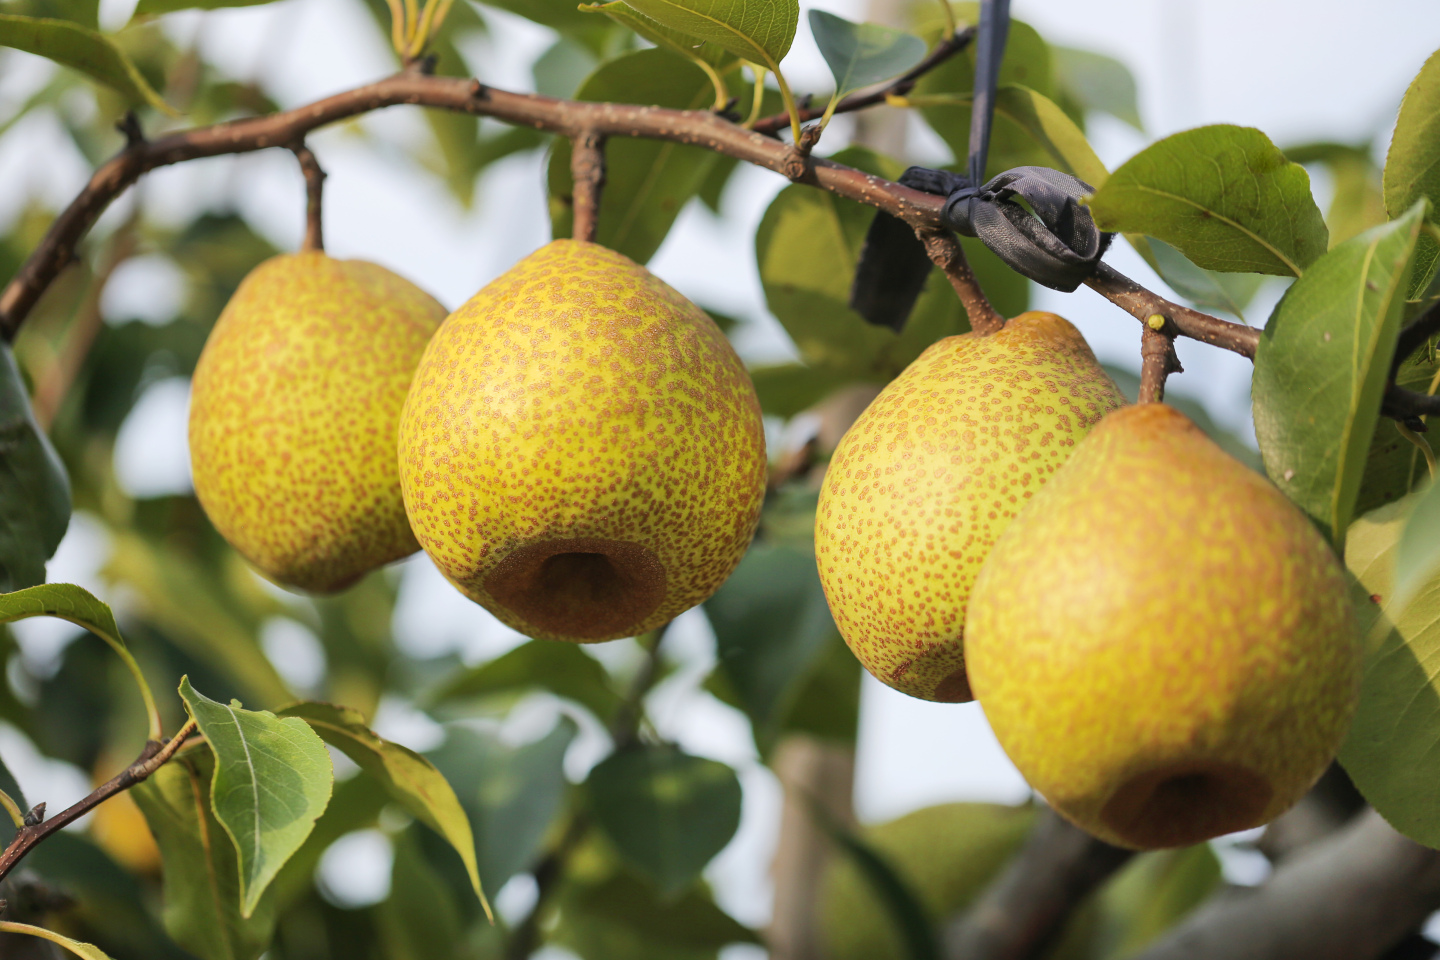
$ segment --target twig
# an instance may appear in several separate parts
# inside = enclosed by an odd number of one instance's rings
[[[20,829],[0,857],[0,880],[4,879],[28,852],[52,834],[83,816],[110,798],[145,780],[168,761],[196,728],[196,722],[191,718],[174,737],[164,743],[154,740],[147,741],[139,757],[127,768],[98,787],[87,796],[49,820],[43,820],[43,805],[37,805],[38,817],[26,817],[26,825]]]
[[[995,310],[978,283],[968,263],[959,240],[948,230],[917,229],[916,233],[932,262],[944,272],[965,308],[972,330],[981,334],[991,334],[1003,328],[1006,319]]]
[[[537,863],[531,871],[537,890],[536,900],[530,911],[512,930],[505,948],[505,960],[526,960],[540,944],[540,926],[571,857],[589,831],[590,823],[587,817],[577,813],[571,819],[560,839]],[[671,624],[667,623],[652,633],[645,659],[635,677],[625,699],[612,719],[609,728],[616,752],[636,742],[644,715],[643,700],[659,677],[661,644]]]
[[[573,219],[572,236],[576,241],[595,242],[598,229],[598,215],[603,189],[606,179],[605,135],[587,130],[574,138],[572,144],[571,167],[573,183]]]
[[[881,88],[866,92],[851,94],[841,99],[832,113],[836,114],[852,112],[882,103],[890,96],[903,96],[911,91],[919,79],[963,49],[974,39],[974,27],[967,27],[943,39],[935,46],[921,63],[905,74]],[[772,135],[789,126],[790,120],[788,113],[781,112],[758,120],[751,126],[756,132]],[[807,105],[799,109],[801,123],[821,118],[825,108],[814,108]]]
[[[1132,857],[1133,853],[1096,840],[1047,808],[1019,853],[972,907],[946,929],[946,960],[1028,960],[1042,955],[1080,903]]]
[[[1138,397],[1140,403],[1163,403],[1166,380],[1169,374],[1183,372],[1174,348],[1175,328],[1163,315],[1155,314],[1146,319],[1142,332],[1141,343],[1142,365]]]
[[[1179,334],[1235,352],[1253,360],[1260,333],[1254,328],[1220,319],[1172,302],[1144,288],[1102,262],[1085,283],[1143,323],[1152,315],[1160,314],[1168,318]]]
[[[1203,906],[1151,948],[1138,955],[1137,960],[1268,960],[1294,957],[1309,960],[1375,960],[1417,928],[1440,904],[1440,852],[1424,848],[1395,832],[1374,810],[1363,813],[1342,829],[1287,858],[1263,886],[1233,890]]]
[[[322,206],[323,186],[326,175],[312,152],[302,139],[291,144],[290,149],[295,154],[305,180],[307,197],[306,214],[306,230],[301,249],[307,251],[324,252]]]

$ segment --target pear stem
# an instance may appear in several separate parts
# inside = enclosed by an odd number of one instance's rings
[[[1163,403],[1166,380],[1169,374],[1183,372],[1174,348],[1174,337],[1176,333],[1173,322],[1160,314],[1153,314],[1146,320],[1141,339],[1142,368],[1138,397],[1140,403]]]
[[[305,251],[324,252],[322,213],[323,184],[326,176],[313,153],[301,139],[290,146],[291,151],[295,154],[305,180],[307,197],[306,214],[306,229],[301,249]]]
[[[985,295],[969,266],[958,238],[950,232],[922,229],[915,231],[933,263],[943,271],[955,290],[968,315],[972,331],[981,334],[992,334],[1003,328],[1006,320],[993,306]]]
[[[598,231],[598,213],[604,185],[606,181],[605,135],[588,128],[575,137],[572,142],[571,168],[573,183],[573,239],[586,242],[595,242]]]

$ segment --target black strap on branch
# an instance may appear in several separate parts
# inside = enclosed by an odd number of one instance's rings
[[[945,226],[961,235],[976,237],[1018,273],[1045,286],[1066,292],[1074,291],[1095,268],[1113,237],[1098,230],[1088,209],[1078,202],[1094,188],[1069,174],[1048,168],[1031,166],[1015,168],[982,183],[993,120],[994,101],[1009,23],[1008,0],[982,0],[976,47],[977,60],[967,175],[911,166],[899,180],[904,186],[947,197],[941,219]],[[908,225],[886,213],[876,213],[862,249],[851,295],[851,306],[872,324],[902,330],[932,267],[923,245]]]

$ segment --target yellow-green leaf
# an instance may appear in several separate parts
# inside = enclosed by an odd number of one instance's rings
[[[0,14],[0,45],[41,56],[78,71],[116,90],[136,104],[146,103],[170,115],[177,114],[149,84],[134,64],[112,40],[103,34],[66,20],[27,17],[13,14]]]
[[[87,960],[112,960],[109,956],[94,945],[77,941],[37,926],[11,921],[0,921],[0,932],[30,935],[48,940],[59,945],[68,951]]]

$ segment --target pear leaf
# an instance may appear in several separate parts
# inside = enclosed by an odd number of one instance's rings
[[[1440,51],[1436,51],[1427,60],[1407,90],[1401,105],[1383,173],[1383,195],[1385,207],[1391,217],[1398,217],[1422,197],[1430,201],[1430,222],[1440,224]],[[1414,279],[1416,285],[1406,294],[1409,300],[1419,295],[1417,287],[1431,276],[1440,257],[1440,246],[1432,235],[1421,236],[1419,255],[1421,263]]]
[[[739,825],[742,789],[734,771],[723,763],[684,754],[674,747],[641,745],[615,753],[592,769],[586,784],[595,819],[626,861],[653,879],[664,894],[673,895],[690,886],[707,863],[730,841]]]
[[[158,15],[180,10],[193,9],[212,10],[226,8],[252,6],[275,2],[275,0],[139,0],[132,15],[132,19]]]
[[[732,575],[703,606],[716,636],[718,669],[723,671],[744,712],[750,719],[757,744],[767,753],[780,732],[781,724],[808,677],[838,631],[829,612],[813,556],[792,548],[755,543]]]
[[[1362,233],[1331,250],[1292,285],[1275,309],[1258,345],[1252,390],[1255,429],[1267,473],[1280,489],[1315,521],[1338,549],[1342,546],[1359,492],[1398,333],[1404,293],[1425,208],[1423,201],[1403,218]]]
[[[285,862],[299,849],[329,802],[333,781],[333,767],[324,743],[304,720],[295,717],[279,718],[269,712],[244,710],[237,700],[226,706],[195,692],[186,676],[179,686],[180,695],[214,753],[217,762],[211,784],[211,804],[215,817],[230,837],[237,853],[241,917],[250,918],[259,906],[263,893]]]
[[[813,37],[836,82],[835,98],[839,98],[852,91],[898,76],[918,64],[926,55],[926,46],[923,40],[909,33],[870,23],[858,24],[821,10],[810,10],[808,16]]]
[[[1289,161],[1260,130],[1230,125],[1212,125],[1178,133],[1152,144],[1117,169],[1089,200],[1096,222],[1103,230],[1150,235],[1174,246],[1199,267],[1212,270],[1299,276],[1327,251],[1328,229],[1311,193],[1309,178],[1303,167]]]
[[[790,49],[799,20],[799,0],[626,0],[630,5],[649,18],[677,32],[714,43],[740,58],[764,65],[774,72]]]
[[[255,960],[269,947],[275,926],[275,897],[268,890],[247,916],[241,912],[240,867],[235,847],[228,842],[212,808],[211,786],[215,771],[215,757],[209,749],[189,749],[156,771],[151,777],[131,788],[131,793],[159,847],[163,866],[164,925],[172,940],[202,960]]]
[[[1143,132],[1144,128],[1139,114],[1136,82],[1129,69],[1116,59],[1091,51],[1052,45],[1051,50],[1057,84],[1086,110],[1107,113]]]
[[[1338,758],[1364,797],[1397,830],[1426,847],[1440,848],[1440,823],[1434,816],[1434,783],[1440,775],[1440,756],[1434,749],[1440,722],[1440,579],[1432,578],[1413,591],[1404,604],[1394,593],[1398,547],[1417,503],[1427,493],[1414,493],[1365,515],[1352,524],[1346,543],[1346,563],[1356,580],[1355,597],[1366,653],[1359,708]]]
[[[0,45],[41,56],[78,71],[115,90],[135,104],[147,104],[169,115],[178,115],[149,84],[127,55],[106,35],[70,21],[0,13]]]
[[[0,591],[13,591],[45,582],[45,564],[57,548],[67,528],[71,510],[70,486],[63,464],[46,436],[36,423],[21,375],[9,346],[0,343]]]
[[[1440,577],[1440,485],[1430,481],[1411,501],[1412,507],[1395,552],[1395,567],[1390,599],[1397,609],[1404,609],[1425,586]]]
[[[486,663],[461,670],[446,680],[426,698],[433,705],[503,693],[543,689],[581,704],[602,720],[608,720],[623,700],[611,685],[604,667],[593,657],[585,653],[576,645],[540,640],[532,640]]]
[[[87,960],[111,960],[108,954],[91,944],[77,941],[41,927],[23,923],[8,921],[0,921],[0,932],[33,936],[48,940],[62,947],[71,953]]]
[[[474,890],[488,916],[491,908],[482,891],[470,823],[451,785],[429,760],[407,748],[379,737],[366,724],[357,710],[314,701],[294,704],[277,712],[280,717],[297,717],[308,723],[323,740],[338,749],[382,784],[394,799],[411,814],[443,837],[461,857]]]

